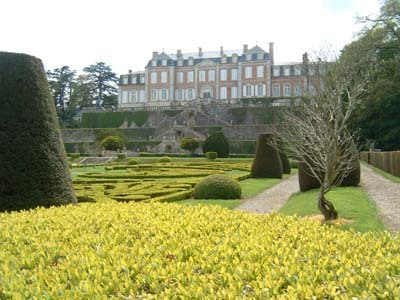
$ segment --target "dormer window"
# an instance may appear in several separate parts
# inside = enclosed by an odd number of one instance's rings
[[[249,61],[253,60],[252,59],[252,54],[247,54],[246,56],[246,60]]]
[[[153,66],[157,66],[157,60],[154,59],[154,61],[153,59],[151,65]]]
[[[227,63],[227,58],[225,54],[223,57],[222,55],[221,62],[223,63]]]
[[[193,57],[189,57],[188,62],[188,64],[192,66],[194,64],[194,60]]]
[[[259,53],[257,54],[258,60],[263,60],[264,54],[263,53]]]
[[[123,76],[122,79],[122,84],[128,84],[128,76]]]
[[[163,66],[167,66],[167,59],[163,59],[162,62],[162,64]]]
[[[178,60],[178,66],[183,66],[183,60],[184,59],[180,58]]]
[[[232,63],[237,63],[238,62],[238,58],[237,54],[233,54],[232,57]]]

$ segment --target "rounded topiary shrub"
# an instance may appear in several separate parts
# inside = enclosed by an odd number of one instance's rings
[[[117,159],[119,160],[123,160],[127,158],[127,154],[125,153],[117,153]]]
[[[131,159],[128,161],[128,165],[138,165],[142,162],[140,160],[136,159]]]
[[[160,158],[159,161],[161,163],[167,163],[172,162],[172,159],[171,158],[167,156],[164,156]]]
[[[123,140],[120,136],[108,136],[101,141],[101,146],[104,147],[105,150],[116,150],[121,149],[126,146]]]
[[[216,152],[206,152],[206,158],[209,160],[214,160],[218,157],[218,153]]]
[[[274,140],[274,136],[271,134],[260,134],[258,137],[255,156],[253,162],[251,170],[251,176],[254,178],[282,178],[282,164],[277,147],[273,146]]]
[[[217,174],[215,175],[211,175],[207,177],[202,180],[195,186],[193,195],[195,199],[240,199],[241,195],[241,188],[238,182],[230,177],[225,175]]]
[[[285,152],[281,151],[280,150],[279,155],[281,160],[282,166],[282,170],[283,174],[290,174],[291,172],[291,166],[288,158]]]
[[[7,211],[25,209],[41,206],[63,205],[77,202],[73,189],[64,146],[62,140],[53,100],[50,95],[48,83],[41,60],[31,56],[23,54],[0,52],[0,211]]]
[[[227,158],[229,155],[229,142],[227,138],[224,135],[222,131],[217,131],[209,136],[204,142],[203,145],[203,153],[212,152],[217,152],[219,158]]]

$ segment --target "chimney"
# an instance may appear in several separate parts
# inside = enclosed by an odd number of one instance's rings
[[[132,74],[132,70],[128,70],[130,74],[131,72]]]
[[[177,57],[181,57],[182,56],[182,52],[179,48],[179,50],[177,50]]]
[[[308,55],[306,51],[303,55],[303,64],[306,65],[309,63]]]
[[[275,43],[271,42],[269,44],[269,52],[271,63],[272,66],[274,63],[274,44]]]
[[[221,46],[220,49],[220,56],[223,56],[224,52],[223,51],[223,46]]]
[[[202,49],[203,48],[199,47],[199,54],[198,52],[199,57],[202,57],[203,54]]]
[[[243,51],[245,54],[248,50],[248,46],[249,45],[245,44],[243,46]]]
[[[156,51],[154,51],[152,56],[154,60],[158,55],[158,52]]]

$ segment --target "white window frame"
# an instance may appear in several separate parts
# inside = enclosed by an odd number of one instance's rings
[[[145,102],[145,90],[140,90],[139,93],[139,102]]]
[[[151,72],[150,76],[151,74],[151,82],[152,84],[156,84],[157,82],[157,72]]]
[[[284,96],[286,97],[290,97],[291,95],[291,87],[290,83],[285,83],[284,86]]]
[[[284,76],[290,76],[290,66],[285,66],[284,69]]]
[[[251,61],[252,59],[252,54],[250,53],[246,55],[246,59],[247,61]]]
[[[264,56],[264,53],[258,53],[257,57],[258,57],[259,60],[263,60]]]
[[[257,92],[256,96],[260,97],[264,96],[264,92],[263,91],[264,89],[262,84],[260,84],[256,85],[256,87]]]
[[[122,84],[128,84],[128,81],[129,77],[127,76],[122,76]]]
[[[220,72],[220,80],[222,81],[226,81],[227,79],[227,70],[225,69],[221,69]]]
[[[231,98],[234,99],[238,98],[238,87],[234,86],[236,87],[232,87],[231,90]]]
[[[157,66],[157,60],[152,60],[151,66],[152,64],[153,68],[155,66]]]
[[[136,90],[132,90],[131,93],[131,102],[136,102],[138,101],[137,92]]]
[[[245,78],[252,78],[252,66],[246,66],[245,69]]]
[[[152,89],[151,92],[151,99],[152,101],[156,101],[157,99],[157,94],[158,94],[156,89]]]
[[[232,63],[237,63],[238,61],[238,56],[236,55],[232,55]]]
[[[208,81],[215,81],[215,70],[209,70],[208,73]]]
[[[280,67],[278,66],[274,66],[273,69],[273,76],[277,77],[280,76]]]
[[[193,98],[193,89],[188,89],[188,100],[192,100]]]
[[[205,82],[206,74],[207,73],[203,70],[201,71],[199,71],[199,81],[201,82]]]
[[[251,97],[252,95],[252,91],[253,89],[251,85],[246,85],[245,90],[246,88],[246,97]]]
[[[227,87],[220,87],[220,99],[227,99]]]
[[[273,84],[273,89],[272,87],[273,93],[273,97],[280,97],[280,84]]]
[[[184,76],[183,72],[177,72],[177,82],[179,83],[183,83],[184,81]]]
[[[168,90],[166,89],[162,89],[161,92],[161,100],[167,100],[168,96]]]
[[[167,83],[168,74],[167,71],[162,71],[161,74],[161,83]]]
[[[238,80],[238,69],[232,69],[231,72],[231,80]]]
[[[167,66],[167,59],[163,59],[162,62],[162,64],[163,66]]]
[[[262,66],[257,66],[257,78],[263,78],[264,76],[264,66],[260,65]]]
[[[193,71],[189,71],[188,73],[187,71],[187,82],[189,83],[194,82],[194,73]]]
[[[302,89],[300,85],[301,84],[296,84],[294,87],[294,96],[298,97],[302,95]]]
[[[121,99],[121,103],[128,103],[129,99],[129,92],[125,90],[123,92],[122,90]]]
[[[300,76],[301,74],[301,67],[300,65],[296,65],[295,67],[294,65],[294,75],[296,76]]]

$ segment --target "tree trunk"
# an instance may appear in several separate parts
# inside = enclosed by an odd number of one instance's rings
[[[338,213],[335,208],[333,204],[325,198],[325,192],[323,186],[321,186],[320,191],[318,197],[318,207],[321,212],[326,220],[334,220],[338,218]]]

